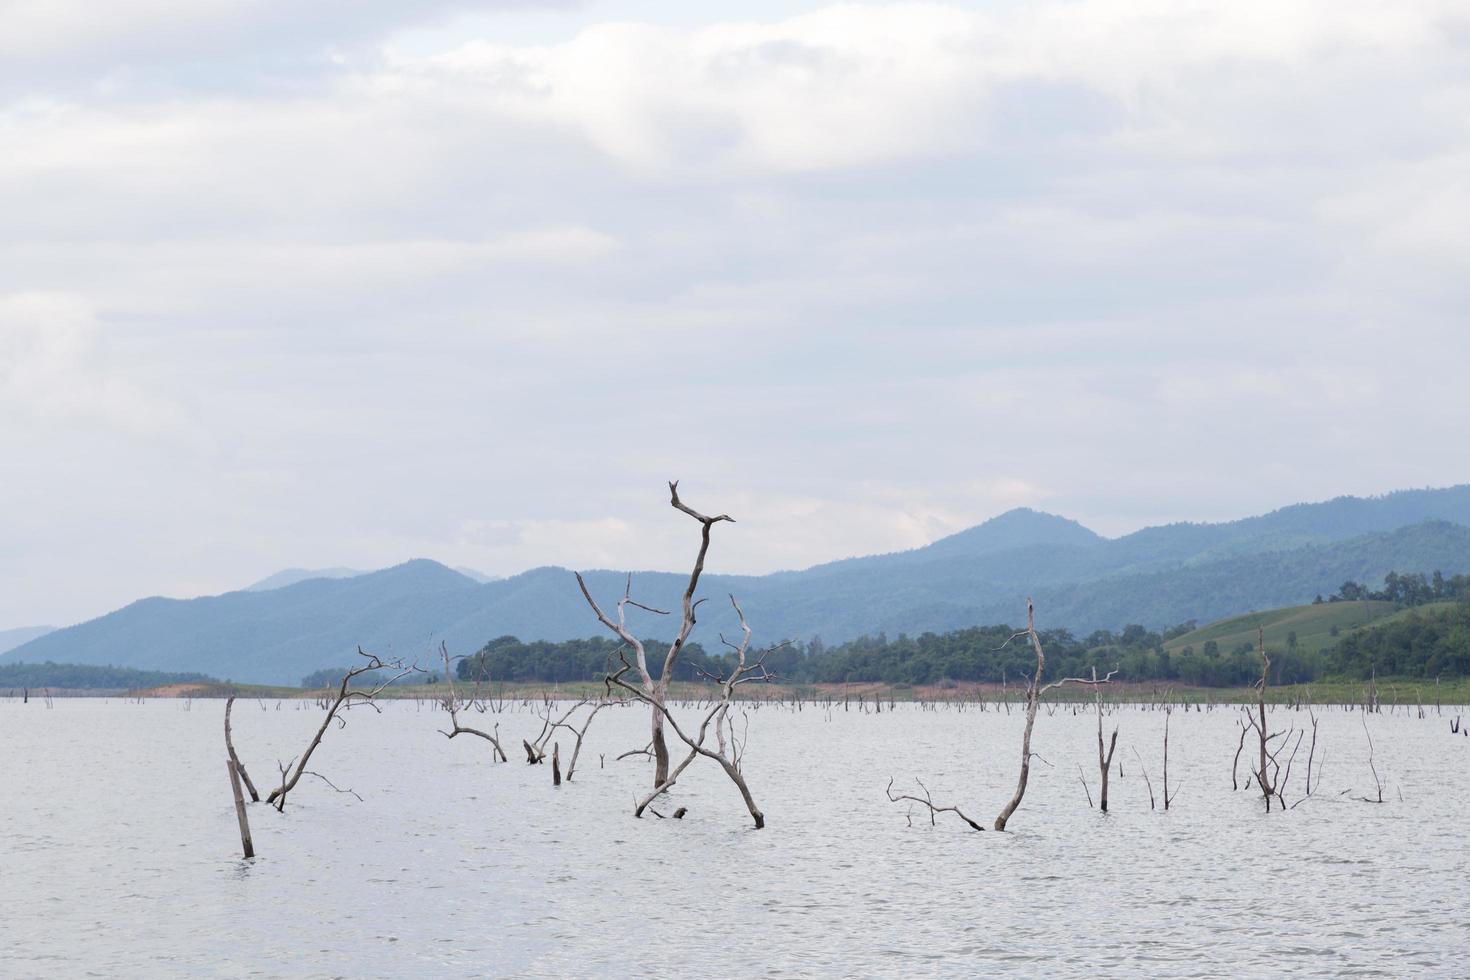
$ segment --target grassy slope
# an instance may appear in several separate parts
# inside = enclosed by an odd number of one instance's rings
[[[1264,626],[1265,643],[1271,648],[1285,649],[1290,631],[1295,631],[1300,649],[1306,652],[1316,652],[1332,645],[1340,638],[1332,635],[1333,626],[1342,634],[1367,624],[1384,622],[1408,610],[1399,611],[1394,603],[1383,601],[1362,601],[1315,604],[1256,612],[1209,624],[1170,641],[1165,645],[1171,654],[1176,654],[1185,646],[1192,646],[1198,652],[1208,640],[1215,640],[1223,654],[1245,641],[1255,646],[1258,627]]]

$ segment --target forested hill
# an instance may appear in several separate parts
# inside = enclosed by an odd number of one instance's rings
[[[1470,486],[1298,505],[1228,524],[1169,524],[1108,540],[1067,519],[1022,508],[913,551],[853,559],[763,576],[718,575],[721,535],[740,533],[740,526],[719,528],[701,593],[715,599],[704,607],[699,635],[708,640],[734,626],[724,595],[738,595],[760,642],[788,638],[836,643],[863,636],[934,633],[1019,620],[1028,594],[1035,597],[1040,625],[1084,634],[1136,622],[1157,630],[1186,620],[1211,621],[1257,609],[1296,605],[1333,592],[1347,579],[1375,585],[1392,569],[1470,572]],[[600,633],[568,570],[546,567],[483,585],[433,561],[419,560],[354,578],[306,580],[281,588],[188,600],[145,599],[98,619],[39,637],[4,656],[12,660],[105,664],[159,670],[188,670],[236,680],[293,684],[315,669],[346,663],[359,645],[384,654],[425,655],[442,639],[457,653],[473,653],[495,636],[561,641]],[[636,572],[633,587],[639,600],[675,609],[686,573]],[[606,570],[586,574],[594,594],[611,605],[622,592],[625,572]],[[662,637],[675,626],[669,619],[640,613],[633,625],[643,635]]]
[[[0,655],[29,641],[53,631],[53,627],[45,626],[25,627],[0,630]]]

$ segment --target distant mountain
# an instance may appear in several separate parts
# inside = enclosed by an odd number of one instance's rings
[[[54,631],[55,627],[47,626],[38,626],[0,630],[0,655],[32,640]]]
[[[370,574],[369,571],[344,567],[335,567],[323,569],[311,569],[291,568],[280,571],[246,587],[246,591],[256,592],[273,590],[315,579],[337,579],[352,578]],[[495,576],[462,566],[456,566],[452,570],[480,584],[500,580],[500,576]]]
[[[314,579],[340,579],[357,577],[368,573],[362,570],[340,567],[323,569],[313,569],[290,568],[277,572],[246,587],[245,591],[257,592],[274,590]]]
[[[1158,526],[1108,540],[1067,519],[1022,508],[913,551],[852,559],[763,576],[705,575],[699,636],[710,642],[737,627],[725,596],[737,595],[760,642],[819,636],[833,643],[864,634],[939,631],[1021,620],[1026,595],[1035,596],[1040,625],[1083,632],[1135,622],[1157,628],[1192,619],[1204,622],[1259,609],[1299,604],[1333,591],[1346,579],[1377,584],[1389,570],[1470,572],[1470,486],[1298,505],[1236,522]],[[9,659],[102,664],[160,670],[191,670],[233,680],[295,683],[312,670],[349,663],[358,644],[375,652],[428,657],[441,640],[457,653],[470,653],[492,638],[510,633],[525,639],[566,640],[600,633],[568,570],[541,568],[485,584],[431,561],[421,560],[342,580],[318,577],[266,591],[247,591],[191,600],[144,599],[104,617],[32,640],[9,654]],[[635,597],[659,608],[675,609],[688,573],[638,572],[633,578]],[[599,570],[585,573],[590,590],[609,610],[623,592],[625,571]],[[632,625],[643,636],[666,636],[677,626],[672,618],[637,612]],[[711,568],[719,567],[719,537],[739,530],[718,527]]]
[[[383,654],[419,655],[429,650],[436,624],[460,617],[466,594],[482,586],[435,562],[418,560],[381,571],[343,579],[316,578],[264,592],[240,591],[185,601],[156,597],[140,600],[105,616],[40,637],[5,655],[5,660],[109,665],[149,670],[172,670],[171,664],[189,663],[190,669],[223,679],[294,684],[313,669],[351,663],[359,643]]]

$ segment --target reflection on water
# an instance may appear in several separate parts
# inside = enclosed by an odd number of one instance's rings
[[[396,701],[328,733],[311,766],[364,796],[363,803],[311,779],[297,788],[284,815],[260,805],[249,807],[258,859],[241,862],[222,739],[223,702],[56,701],[54,707],[0,700],[0,971],[5,976],[113,975],[530,976],[977,975],[1001,971],[1054,975],[1463,974],[1470,959],[1470,918],[1464,907],[1470,739],[1450,735],[1448,717],[1370,716],[1385,805],[1352,802],[1373,787],[1359,715],[1319,709],[1323,784],[1313,800],[1267,817],[1257,796],[1230,790],[1237,722],[1230,709],[1172,715],[1169,777],[1180,789],[1171,812],[1150,811],[1135,747],[1159,791],[1162,715],[1128,707],[1108,718],[1121,727],[1108,816],[1088,808],[1077,767],[1096,785],[1096,721],[1065,709],[1038,718],[1032,784],[1008,834],[976,833],[949,815],[936,826],[883,796],[890,775],[910,789],[913,776],[988,825],[1013,790],[1021,712],[753,710],[746,771],[769,828],[753,831],[736,792],[714,764],[693,766],[676,791],[687,820],[633,820],[630,807],[651,776],[646,760],[613,758],[646,742],[646,714],[635,708],[604,711],[593,724],[574,783],[552,788],[549,768],[495,763],[481,739],[444,739],[432,705]],[[236,702],[236,745],[262,791],[304,745],[321,716],[310,702]],[[511,745],[540,730],[540,719],[509,711],[498,719]],[[1304,791],[1304,745],[1287,796]],[[1279,709],[1272,728],[1306,721]]]

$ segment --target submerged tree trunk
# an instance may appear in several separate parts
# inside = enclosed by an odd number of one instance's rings
[[[640,682],[639,698],[650,704],[651,746],[655,761],[654,788],[664,785],[670,779],[669,756],[665,733],[666,708],[669,686],[684,647],[695,626],[697,606],[704,600],[695,601],[694,596],[710,545],[712,526],[720,522],[735,522],[729,515],[707,516],[682,503],[678,493],[676,480],[669,484],[671,506],[697,520],[701,526],[701,542],[682,599],[680,629],[668,649],[660,675],[656,679],[651,673],[644,644],[626,628],[625,609],[630,604],[651,613],[666,615],[664,611],[640,604],[631,599],[631,575],[625,588],[625,596],[618,602],[616,622],[606,616],[591,595],[580,573],[576,573],[576,579],[586,600],[600,622],[633,650]]]
[[[240,761],[232,742],[231,715],[232,707],[235,699],[232,695],[227,701],[224,725],[224,731],[229,761],[245,784],[253,802],[259,802],[260,798],[257,791],[243,765]]]
[[[689,748],[688,753],[650,793],[635,804],[635,816],[641,816],[651,803],[673,786],[679,777],[698,756],[706,756],[718,762],[739,791],[757,830],[765,827],[764,814],[757,805],[743,776],[742,761],[745,744],[738,736],[729,713],[736,687],[754,680],[769,681],[770,677],[764,666],[764,652],[753,663],[747,664],[747,653],[751,636],[751,630],[737,601],[731,596],[731,604],[738,617],[743,637],[738,645],[724,641],[735,651],[735,665],[728,676],[716,677],[706,674],[719,683],[719,696],[704,717],[697,732],[693,736],[682,729],[663,703],[655,705],[679,739]],[[621,676],[629,666],[607,678],[609,685],[615,684],[642,698],[641,689],[622,680]],[[705,745],[712,725],[718,747],[712,750]]]
[[[1101,812],[1108,812],[1108,797],[1109,775],[1119,729],[1115,726],[1110,742],[1104,752],[1103,727],[1103,712],[1095,666],[1091,668],[1091,673],[1094,689],[1098,726],[1097,734],[1098,754],[1101,778],[1100,801]]]
[[[254,857],[253,843],[248,821],[245,803],[242,796],[238,762],[233,759],[227,759],[227,767],[231,785],[244,858],[249,859]]]
[[[1091,680],[1075,677],[1062,678],[1043,687],[1041,683],[1045,665],[1045,656],[1034,622],[1034,604],[1027,598],[1027,628],[1010,639],[1025,636],[1029,639],[1037,658],[1036,669],[1028,687],[1025,724],[1023,732],[1021,768],[1015,793],[995,820],[994,827],[995,831],[1004,831],[1009,820],[1021,803],[1029,781],[1032,735],[1037,711],[1041,697],[1049,690],[1070,683],[1096,686],[1109,683],[1115,671],[1111,671],[1101,680],[1097,679],[1094,672]],[[1103,762],[1110,764],[1112,753],[1110,747]],[[1099,735],[1099,753],[1102,758],[1101,729]]]
[[[994,827],[995,831],[1004,831],[1008,821],[1019,806],[1024,796],[1029,778],[1032,734],[1039,701],[1040,685],[1045,663],[1045,655],[1034,626],[1034,605],[1028,597],[1027,606],[1027,628],[1025,633],[1030,640],[1037,659],[1035,672],[1028,687],[1026,715],[1022,743],[1021,767],[1017,787],[1012,797],[995,820]]]
[[[1258,699],[1257,703],[1258,717],[1257,728],[1259,744],[1259,768],[1256,775],[1258,784],[1263,794],[1266,810],[1270,811],[1270,801],[1274,791],[1268,768],[1269,755],[1265,699],[1265,693],[1268,683],[1270,659],[1264,646],[1263,627],[1258,627],[1258,648],[1262,661],[1262,672],[1258,687]]]
[[[654,784],[658,787],[668,781],[670,759],[664,731],[664,715],[661,709],[664,702],[661,696],[658,705],[651,710],[651,747],[655,761]]]

